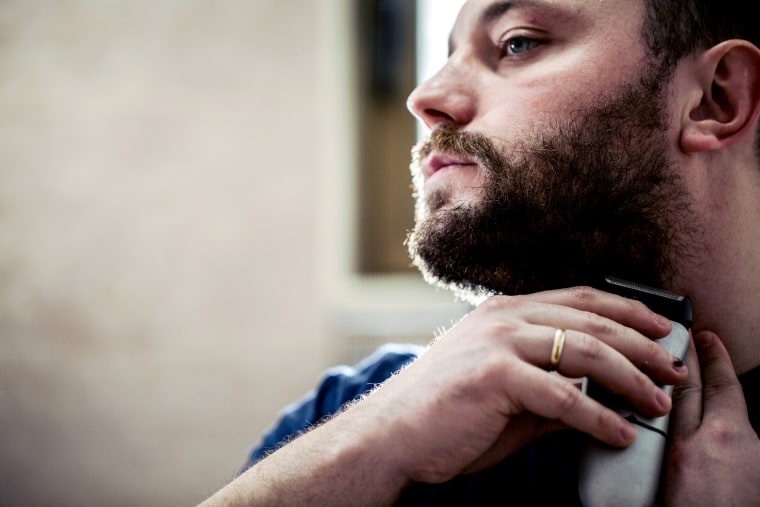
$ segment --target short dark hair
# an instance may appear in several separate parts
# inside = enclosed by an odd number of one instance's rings
[[[653,62],[662,76],[668,76],[680,59],[700,49],[706,49],[728,39],[740,39],[747,40],[760,48],[760,23],[753,12],[754,0],[645,0],[646,11],[642,31],[642,40],[653,58]],[[760,129],[756,129],[756,156],[760,159]]]
[[[760,47],[760,24],[752,11],[753,1],[749,0],[645,0],[646,12],[642,30],[643,40],[655,58],[666,65],[675,65],[679,59],[699,49],[707,49],[725,40],[734,39],[744,39]]]

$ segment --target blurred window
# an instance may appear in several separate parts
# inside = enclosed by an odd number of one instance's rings
[[[415,3],[407,0],[365,0],[357,3],[357,67],[359,145],[358,158],[359,172],[356,269],[359,274],[415,273],[410,264],[404,241],[413,224],[413,202],[410,190],[409,164],[411,148],[425,127],[416,122],[406,108],[406,98],[420,80],[429,77],[446,59],[448,34],[463,0],[419,0]]]

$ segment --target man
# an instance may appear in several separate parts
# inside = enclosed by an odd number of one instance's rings
[[[671,413],[669,443],[661,477],[658,505],[752,505],[760,500],[760,442],[757,437],[760,378],[760,313],[754,296],[760,284],[760,165],[758,155],[758,118],[760,114],[760,55],[757,23],[740,2],[652,0],[468,0],[452,31],[450,57],[439,73],[412,93],[408,107],[431,128],[431,136],[415,149],[416,227],[409,239],[410,254],[427,279],[477,304],[473,311],[421,352],[385,348],[352,371],[328,376],[316,392],[289,411],[252,455],[252,466],[210,499],[207,505],[467,505],[578,504],[576,447],[586,433],[611,446],[628,447],[638,436],[633,424],[583,393],[574,379],[587,376],[649,417]],[[591,288],[607,274],[689,295],[694,307],[693,339],[684,363],[651,340],[668,335],[672,324],[640,303]],[[657,385],[677,385],[672,401]]]

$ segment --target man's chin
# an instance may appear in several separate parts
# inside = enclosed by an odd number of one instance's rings
[[[520,295],[579,286],[601,287],[605,278],[611,276],[651,286],[659,286],[666,288],[671,285],[673,272],[671,266],[656,266],[655,263],[633,266],[629,264],[620,265],[614,262],[600,262],[601,270],[588,265],[580,270],[575,266],[567,266],[563,269],[547,264],[530,267],[528,262],[524,271],[516,271],[500,267],[485,267],[470,263],[468,267],[454,266],[449,262],[440,263],[440,259],[426,262],[416,258],[415,263],[428,283],[451,292],[456,299],[475,305],[493,295]],[[460,276],[451,276],[455,272]],[[433,261],[439,264],[432,265]]]
[[[474,209],[480,206],[483,200],[482,196],[479,192],[472,188],[445,188],[441,189],[436,189],[427,193],[423,198],[425,204],[424,213],[417,218],[418,222],[420,219],[438,216],[440,217],[450,212]]]
[[[427,222],[427,228],[417,229],[409,239],[410,252],[414,263],[429,284],[451,291],[457,299],[477,304],[484,298],[495,294],[516,295],[577,286],[598,286],[606,276],[613,276],[649,285],[658,285],[663,282],[662,276],[670,273],[670,266],[662,261],[655,243],[629,244],[630,251],[620,251],[604,240],[591,246],[587,240],[583,244],[553,235],[508,234],[509,228],[480,223],[452,223],[450,214],[440,213],[450,219],[441,221],[434,218]]]

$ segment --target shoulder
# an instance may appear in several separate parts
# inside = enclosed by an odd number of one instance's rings
[[[383,382],[407,364],[413,361],[422,351],[423,347],[406,344],[387,344],[378,348],[371,354],[352,366],[338,366],[331,368],[326,371],[313,394],[314,401],[317,405],[317,411],[323,415],[329,415],[338,410],[343,404],[356,398],[370,390],[376,385]]]
[[[374,352],[351,367],[339,367],[328,370],[325,376],[341,376],[350,377],[359,382],[363,380],[382,381],[415,359],[424,351],[425,347],[417,345],[389,343],[377,348]]]
[[[325,371],[315,388],[300,399],[284,408],[277,421],[263,436],[258,445],[251,450],[246,468],[260,459],[270,452],[323,419],[337,412],[347,403],[356,399],[384,381],[424,352],[425,347],[412,344],[385,344],[354,365],[335,366]]]
[[[328,369],[324,374],[316,389],[310,396],[317,405],[316,409],[322,416],[331,414],[339,409],[343,404],[356,398],[370,390],[376,385],[383,382],[404,366],[414,360],[424,349],[420,346],[407,344],[385,344],[353,366],[338,366]]]

